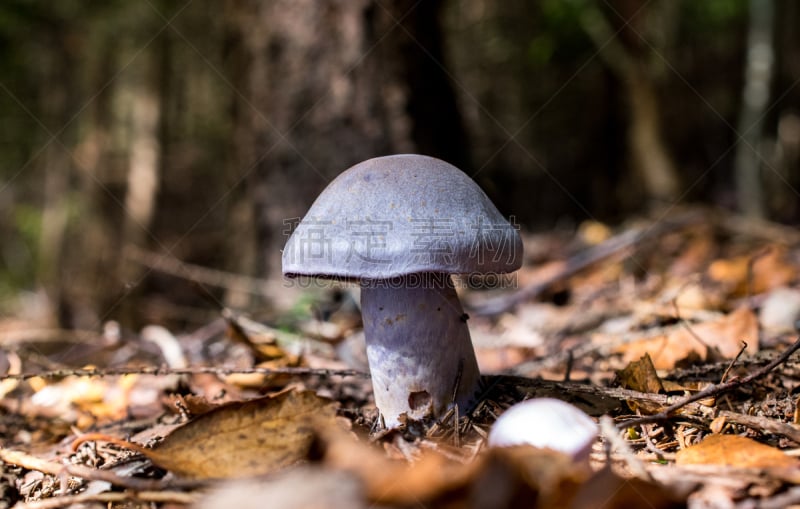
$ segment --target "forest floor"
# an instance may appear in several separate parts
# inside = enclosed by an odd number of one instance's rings
[[[800,313],[800,230],[695,208],[665,217],[640,219],[615,228],[588,222],[573,232],[524,235],[525,265],[503,289],[460,289],[486,388],[476,409],[465,416],[451,412],[429,427],[413,423],[394,431],[379,430],[366,363],[356,289],[340,285],[304,295],[290,310],[250,318],[229,309],[201,328],[186,332],[151,325],[136,334],[121,333],[109,322],[102,332],[47,330],[17,318],[0,321],[0,358],[5,375],[0,381],[0,506],[21,508],[194,506],[212,509],[270,507],[579,507],[722,507],[773,508],[800,506],[800,414],[797,409],[800,361],[797,325]],[[527,447],[491,448],[485,441],[493,423],[509,406],[534,397],[553,397],[575,404],[599,423],[588,468],[559,453]]]

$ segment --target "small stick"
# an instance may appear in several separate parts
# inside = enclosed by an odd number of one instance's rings
[[[742,347],[733,360],[729,364],[725,371],[723,373],[720,379],[720,383],[722,383],[726,380],[728,375],[733,367],[742,355],[746,350],[748,346],[747,342],[742,341]]]
[[[59,496],[42,500],[20,503],[14,506],[15,509],[55,509],[94,502],[104,503],[110,507],[116,503],[135,502],[167,503],[174,504],[189,505],[198,501],[202,494],[173,491],[132,491],[126,492],[83,493],[74,495]]]
[[[88,377],[96,377],[130,375],[134,374],[156,376],[175,374],[182,375],[211,374],[221,375],[238,374],[261,374],[266,375],[281,374],[297,376],[315,376],[330,377],[335,376],[369,378],[369,374],[361,371],[350,369],[328,369],[293,367],[259,368],[260,367],[245,368],[199,366],[181,368],[157,367],[119,367],[99,369],[93,368],[63,369],[32,373],[8,374],[0,375],[0,380],[27,380],[33,378],[61,378],[69,376]]]
[[[726,421],[748,427],[756,431],[770,433],[783,436],[791,440],[796,443],[800,444],[800,430],[791,424],[781,422],[775,419],[759,416],[743,414],[725,410],[721,410],[718,414],[720,417],[724,417]]]
[[[54,461],[45,460],[21,451],[8,449],[0,448],[0,460],[9,464],[55,476],[69,475],[88,480],[99,480],[108,482],[114,485],[138,491],[158,491],[163,490],[170,486],[189,487],[196,487],[208,484],[203,482],[188,480],[176,480],[172,482],[168,482],[130,477],[122,477],[109,470],[102,470],[75,464],[64,465]]]
[[[679,401],[667,407],[659,413],[629,420],[618,424],[617,427],[621,429],[626,427],[635,426],[668,420],[672,413],[690,404],[707,398],[716,397],[735,388],[745,385],[767,374],[778,366],[783,363],[796,351],[800,348],[800,337],[798,340],[770,362],[757,370],[742,378],[734,377],[730,381],[708,386],[700,392],[682,399]]]

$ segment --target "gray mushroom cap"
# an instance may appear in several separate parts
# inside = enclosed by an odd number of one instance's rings
[[[283,272],[288,278],[301,275],[337,279],[385,279],[417,273],[439,272],[448,274],[503,273],[516,271],[522,263],[522,244],[518,231],[499,212],[483,191],[464,173],[453,165],[432,157],[408,154],[374,158],[355,165],[341,174],[320,194],[287,242],[282,255]]]

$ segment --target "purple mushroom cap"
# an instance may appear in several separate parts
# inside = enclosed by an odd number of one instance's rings
[[[432,157],[408,154],[374,158],[355,165],[338,176],[317,198],[286,244],[282,255],[283,271],[287,277],[304,276],[354,280],[369,279],[387,279],[408,274],[438,272],[449,274],[490,273],[508,273],[518,269],[522,261],[522,244],[518,231],[499,212],[483,191],[464,173],[453,165]]]

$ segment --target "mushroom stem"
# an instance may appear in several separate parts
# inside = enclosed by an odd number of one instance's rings
[[[439,417],[455,403],[464,412],[470,406],[477,391],[480,375],[464,313],[450,276],[446,274],[414,274],[387,280],[362,281],[361,290],[362,312],[368,359],[372,378],[375,401],[386,426],[392,428],[399,426],[402,413],[412,420],[421,420],[430,416]]]

